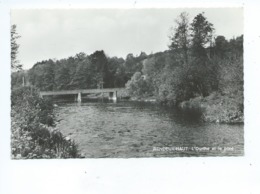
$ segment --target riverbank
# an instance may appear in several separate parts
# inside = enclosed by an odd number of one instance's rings
[[[226,96],[215,92],[210,95],[206,97],[199,97],[191,99],[188,101],[181,102],[179,105],[180,108],[184,110],[193,110],[197,111],[201,113],[201,118],[206,122],[225,123],[229,124],[242,123],[244,122],[243,105],[243,100],[239,99],[235,96]]]
[[[206,97],[199,97],[193,98],[187,101],[184,101],[178,104],[177,103],[177,107],[184,111],[191,112],[198,114],[204,122],[226,123],[227,124],[244,123],[243,106],[243,99],[238,98],[235,96],[222,95],[219,93],[215,92],[210,95]],[[128,100],[132,101],[143,102],[161,103],[154,95],[149,97],[132,97]],[[167,103],[163,103],[164,105],[172,107],[174,105]],[[238,95],[241,96],[243,95]]]
[[[51,101],[44,99],[40,98],[38,93],[35,88],[27,87],[21,87],[19,88],[12,89],[11,96],[11,155],[12,159],[57,158],[76,158],[81,157],[78,151],[77,145],[69,138],[64,136],[56,127],[56,122],[55,117],[53,113],[53,105]]]

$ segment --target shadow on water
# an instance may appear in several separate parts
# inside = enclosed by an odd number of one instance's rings
[[[138,102],[136,106],[139,107],[149,109],[153,111],[160,116],[165,117],[163,118],[168,118],[169,120],[173,120],[178,123],[182,124],[193,125],[197,123],[199,124],[203,123],[202,116],[202,111],[199,109],[181,109],[175,106],[170,107],[168,106],[146,102]]]
[[[127,110],[127,108],[131,108],[131,111],[135,110],[141,112],[151,112],[151,114],[155,114],[159,117],[164,117],[165,119],[172,120],[177,123],[188,125],[200,124],[203,123],[202,118],[201,120],[202,112],[202,111],[198,109],[181,109],[177,107],[172,107],[166,106],[152,102],[133,101],[125,100],[120,100],[116,101],[110,100],[107,98],[93,98],[83,97],[81,102],[80,103],[76,101],[74,95],[68,95],[66,96],[61,96],[53,98],[53,101],[57,104],[77,104],[77,106],[89,106],[89,104],[95,104],[95,107],[101,111],[108,111],[112,112],[116,111],[115,107]],[[114,109],[108,108],[110,107],[114,107]]]

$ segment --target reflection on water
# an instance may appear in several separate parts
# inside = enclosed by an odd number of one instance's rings
[[[85,156],[90,158],[109,157],[163,157],[186,156],[232,156],[243,155],[244,140],[243,137],[243,125],[232,125],[204,123],[197,118],[172,108],[167,108],[157,105],[147,103],[135,102],[119,102],[115,103],[87,102],[82,103],[59,103],[55,110],[57,119],[61,121],[57,126],[64,134],[69,136],[77,142],[80,150]]]

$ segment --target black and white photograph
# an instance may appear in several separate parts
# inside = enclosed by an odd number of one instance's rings
[[[260,129],[259,73],[260,27],[258,23],[260,3],[255,0],[205,0],[201,1],[179,0],[45,0],[0,0],[0,108],[0,194],[7,194],[183,194],[259,194],[260,164]]]
[[[244,156],[244,94],[243,63],[243,8],[186,8],[100,9],[11,9],[11,154],[11,159],[117,158],[184,157],[231,156]]]

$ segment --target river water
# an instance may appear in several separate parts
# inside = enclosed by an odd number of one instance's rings
[[[102,158],[106,157],[113,158],[154,157],[198,156],[242,156],[244,153],[244,138],[243,125],[233,125],[209,123],[204,123],[197,118],[173,108],[168,108],[145,102],[137,102],[123,101],[118,103],[108,102],[59,103],[55,110],[56,119],[59,120],[57,127],[65,136],[68,136],[76,142],[81,153],[87,158]]]

